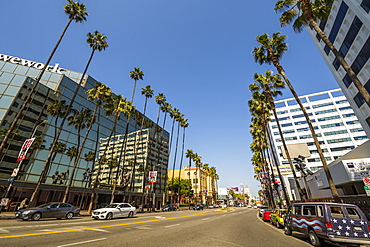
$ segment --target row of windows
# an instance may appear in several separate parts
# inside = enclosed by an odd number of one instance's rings
[[[325,131],[324,136],[336,135],[343,134],[348,134],[347,130],[340,130],[336,131],[326,132]],[[353,128],[355,129],[350,129],[350,132],[353,133],[360,132],[364,131],[363,128]],[[295,130],[291,130],[293,129],[289,130],[282,131],[282,134],[288,134],[295,133]],[[312,135],[302,135],[304,136],[299,136],[300,139],[305,139],[312,138]],[[308,128],[303,128],[297,129],[297,132],[302,132],[311,130],[307,127]],[[279,135],[279,132],[274,132],[273,134],[275,135]],[[316,136],[321,137],[321,135],[319,132]],[[318,129],[318,127],[314,125],[314,129]],[[343,125],[342,123],[341,125]]]
[[[322,160],[319,158],[311,158],[306,160],[308,161],[306,162],[319,162]],[[325,157],[326,161],[330,161],[333,159],[330,157]]]
[[[321,125],[321,128],[330,128],[337,127],[345,125],[344,124],[340,122],[341,123],[335,123],[331,124]],[[347,121],[346,124],[349,125],[359,124],[359,122],[358,120],[354,120],[352,121]],[[282,124],[281,127],[289,127],[294,125],[292,123],[288,123],[286,124]],[[308,126],[307,128],[302,128],[296,130],[299,132],[307,131],[309,130]],[[308,122],[304,121],[299,121],[301,122],[296,122],[295,125],[298,125],[305,124]],[[274,129],[278,128],[277,125],[272,125],[272,129]],[[318,129],[318,127],[316,126],[314,126],[314,129]]]

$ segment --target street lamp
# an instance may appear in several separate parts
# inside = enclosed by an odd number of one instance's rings
[[[19,160],[17,165],[15,169],[13,170],[13,174],[12,174],[10,179],[8,179],[9,183],[7,190],[4,196],[3,195],[4,200],[6,197],[7,199],[10,192],[12,187],[13,187],[14,180],[15,180],[17,176],[21,166],[24,159],[20,160]],[[29,139],[35,138],[34,137],[34,136],[36,132],[38,127],[43,124],[48,123],[48,122],[49,121],[45,120],[36,125],[35,127],[31,134]],[[0,206],[0,213],[1,213],[3,205],[2,203]],[[32,141],[31,144],[29,145],[32,145]],[[23,145],[22,146],[23,148]]]

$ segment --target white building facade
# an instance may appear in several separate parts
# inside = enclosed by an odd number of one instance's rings
[[[325,157],[328,163],[332,162],[368,140],[367,136],[345,96],[343,94],[340,89],[336,89],[323,92],[301,96],[300,98],[308,114],[313,125]],[[322,164],[307,123],[301,110],[293,97],[285,100],[276,101],[276,109],[284,138],[287,144],[294,144],[303,143],[307,144],[310,155],[304,162],[310,170],[314,172],[322,168]],[[282,151],[282,141],[278,131],[276,120],[273,118],[269,125],[269,131],[271,132],[273,148],[277,154],[278,161],[280,170],[284,178],[285,184],[289,188],[288,178],[292,176],[291,170],[288,160],[283,158]],[[292,196],[292,190],[288,189],[291,200],[297,196]],[[273,172],[277,175],[276,167]]]
[[[318,23],[320,27],[338,51],[342,54],[346,61],[351,67],[368,92],[370,92],[370,64],[369,60],[370,54],[370,18],[369,14],[370,8],[370,0],[335,0],[332,6],[330,14],[327,20]],[[318,36],[314,30],[307,27],[308,32],[318,49],[354,111],[369,138],[370,136],[370,109],[365,102],[363,98],[359,93],[356,87],[349,78],[342,66],[338,62],[332,52]]]

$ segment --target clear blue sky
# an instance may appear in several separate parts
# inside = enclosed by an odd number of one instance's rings
[[[133,82],[129,77],[129,71],[138,66],[145,74],[144,80],[138,83],[134,104],[139,110],[143,109],[144,98],[140,94],[141,88],[150,85],[155,90],[155,94],[164,93],[168,101],[189,119],[186,138],[186,149],[191,149],[203,157],[203,162],[216,167],[220,176],[219,187],[228,187],[237,186],[241,183],[250,187],[253,194],[259,189],[258,182],[253,179],[253,168],[250,162],[251,153],[249,146],[251,140],[249,132],[250,116],[247,101],[251,98],[247,86],[253,82],[253,73],[263,73],[268,69],[276,70],[271,66],[260,66],[254,62],[251,52],[256,43],[256,36],[265,33],[271,34],[278,31],[288,36],[289,49],[281,62],[287,74],[299,95],[337,88],[337,84],[307,33],[295,34],[290,27],[280,28],[278,21],[279,15],[273,11],[275,0],[250,1],[234,0],[189,0],[185,1],[163,0],[122,0],[84,1],[90,16],[85,23],[72,23],[54,57],[52,63],[60,63],[61,67],[82,73],[91,50],[85,42],[87,33],[98,30],[108,37],[109,46],[107,50],[96,54],[87,73],[97,80],[110,86],[115,93],[130,98]],[[1,33],[0,46],[0,53],[11,55],[39,62],[45,62],[68,20],[62,8],[68,2],[64,0],[17,0],[3,2],[0,12]],[[157,114],[157,105],[152,99],[148,107],[148,116],[155,121]],[[286,89],[283,98],[292,97]],[[170,132],[170,124],[166,129]]]

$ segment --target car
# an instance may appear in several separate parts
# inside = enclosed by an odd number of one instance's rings
[[[256,205],[253,206],[254,209],[258,209],[258,206]]]
[[[227,205],[225,204],[220,204],[219,206],[222,208],[227,208]]]
[[[75,216],[79,215],[80,211],[80,209],[79,208],[67,203],[55,202],[49,202],[51,203],[46,203],[38,206],[36,207],[26,208],[15,212],[15,217],[23,220],[26,221],[30,219],[34,221],[40,220],[42,218],[53,218],[62,219],[60,218],[70,219],[74,217]]]
[[[250,205],[248,205],[247,208],[252,208],[252,206]]]
[[[275,225],[276,227],[280,228],[284,226],[284,216],[286,215],[287,209],[277,209],[271,214],[270,219],[271,224]]]
[[[259,215],[261,218],[264,212],[264,208],[265,209],[269,208],[266,206],[260,206],[259,211]]]
[[[167,205],[162,208],[162,212],[167,211],[176,211],[177,207],[176,206],[172,204],[169,204]]]
[[[295,203],[289,206],[287,213],[284,220],[284,233],[287,235],[291,235],[293,231],[297,231],[306,235],[313,246],[321,246],[325,242],[330,242],[339,245],[349,245],[353,246],[366,245],[370,245],[370,224],[364,213],[356,205],[350,204],[319,202],[308,202],[306,203]]]
[[[262,219],[264,221],[270,221],[270,217],[273,211],[273,209],[265,209],[263,210]]]
[[[112,204],[106,206],[106,207],[94,210],[91,217],[97,220],[98,219],[103,219],[110,220],[114,218],[127,217],[133,217],[137,212],[135,207],[128,203],[114,203]]]
[[[204,208],[205,207],[201,204],[196,204],[195,206],[194,204],[193,210],[203,210]]]

